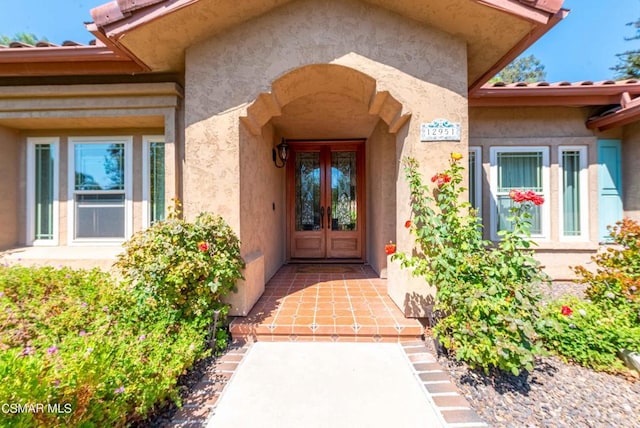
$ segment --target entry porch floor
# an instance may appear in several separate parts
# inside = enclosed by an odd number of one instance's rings
[[[370,267],[365,265],[351,265],[329,264],[319,265],[289,264],[283,266],[266,285],[264,293],[247,317],[237,317],[231,321],[230,330],[234,338],[242,338],[253,341],[398,342],[422,339],[424,332],[424,325],[418,319],[407,319],[387,295],[385,279],[380,279]]]

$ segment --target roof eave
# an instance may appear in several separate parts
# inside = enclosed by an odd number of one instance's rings
[[[1,76],[22,76],[26,75],[39,76],[62,75],[66,76],[88,74],[92,75],[109,74],[131,74],[140,73],[148,70],[132,60],[126,55],[104,46],[62,46],[58,47],[36,48],[6,48],[1,50],[0,61],[2,67]]]
[[[640,95],[640,83],[630,83],[628,84],[602,84],[594,86],[577,85],[573,86],[552,86],[518,87],[483,87],[475,92],[469,99],[469,107],[501,107],[524,106],[584,106],[618,104],[623,93],[635,96]]]
[[[640,120],[640,102],[637,100],[627,106],[623,106],[620,110],[605,116],[589,119],[586,123],[587,128],[592,130],[605,131],[614,128],[620,127]]]
[[[469,95],[470,97],[483,86],[487,82],[538,40],[560,22],[568,16],[569,10],[565,9],[561,9],[551,17],[546,24],[537,26],[534,30],[522,39],[505,55],[481,76],[469,86]]]
[[[1,50],[0,63],[33,62],[54,62],[77,61],[119,61],[128,60],[128,57],[118,54],[108,47],[102,46],[75,46],[73,47],[58,47],[36,48],[6,48]]]

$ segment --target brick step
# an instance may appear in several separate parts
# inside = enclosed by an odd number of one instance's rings
[[[417,321],[408,323],[402,326],[359,326],[297,325],[269,325],[250,323],[241,318],[235,318],[230,325],[230,330],[232,337],[251,341],[327,341],[354,342],[403,342],[423,339],[424,327]]]

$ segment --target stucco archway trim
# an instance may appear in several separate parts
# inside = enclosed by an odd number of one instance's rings
[[[246,115],[239,117],[241,121],[253,135],[260,135],[263,127],[273,118],[282,114],[282,109],[289,104],[301,98],[323,93],[336,94],[347,97],[367,106],[369,114],[378,116],[388,125],[390,133],[397,133],[410,119],[412,113],[403,111],[403,105],[388,91],[378,91],[375,79],[368,75],[352,68],[334,64],[315,64],[301,67],[293,70],[275,80],[272,84],[271,91],[261,93],[256,97],[255,101],[248,106]]]

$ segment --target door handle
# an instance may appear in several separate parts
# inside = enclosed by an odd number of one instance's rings
[[[321,229],[324,229],[324,207],[320,207],[320,212],[321,222],[320,220]]]
[[[327,208],[327,219],[328,217],[327,224],[327,229],[331,230],[331,208],[329,205]]]

